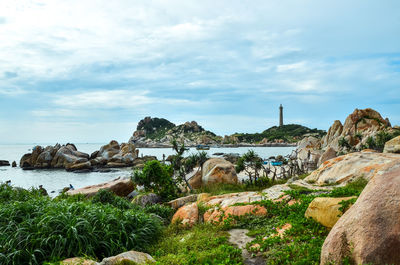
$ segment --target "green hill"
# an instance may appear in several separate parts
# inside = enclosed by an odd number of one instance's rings
[[[274,126],[266,130],[261,133],[236,133],[231,136],[237,137],[240,142],[257,143],[261,142],[263,139],[267,139],[270,143],[276,140],[282,140],[286,142],[295,142],[302,139],[306,135],[311,134],[309,135],[314,135],[318,137],[322,137],[326,132],[322,130],[315,129],[311,129],[307,127],[301,125],[293,124],[284,125],[279,127],[278,126]]]

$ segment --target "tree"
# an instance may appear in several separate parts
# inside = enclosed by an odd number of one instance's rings
[[[196,154],[192,154],[185,158],[183,156],[187,149],[184,144],[179,145],[175,139],[171,141],[172,147],[176,153],[176,154],[172,156],[171,165],[173,169],[174,173],[174,177],[176,180],[190,189],[191,192],[193,189],[189,183],[188,179],[186,177],[188,173],[192,172],[195,167],[199,167],[198,170],[202,170],[202,167],[205,161],[209,158],[207,153],[203,151]]]
[[[178,189],[176,184],[173,179],[173,170],[171,166],[163,164],[156,160],[146,162],[146,163],[142,171],[135,171],[132,177],[133,182],[139,185],[143,185],[146,191],[150,191],[156,193],[165,200],[170,200],[176,198],[178,193]]]
[[[262,159],[256,154],[254,150],[249,150],[249,151],[241,156],[238,160],[235,168],[238,173],[242,171],[245,171],[249,177],[250,183],[252,184],[256,182],[259,177],[259,172],[262,168]]]

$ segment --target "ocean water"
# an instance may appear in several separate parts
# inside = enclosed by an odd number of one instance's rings
[[[11,185],[26,188],[42,186],[53,196],[57,195],[63,188],[72,184],[75,188],[79,188],[108,181],[118,177],[126,177],[131,175],[132,169],[128,168],[114,169],[110,172],[102,172],[79,173],[67,172],[63,169],[23,170],[19,167],[19,159],[26,153],[30,152],[35,144],[20,144],[16,145],[0,145],[0,160],[5,160],[17,162],[18,167],[14,168],[10,166],[0,167],[0,182],[4,182],[11,179]],[[294,147],[238,147],[236,148],[211,148],[205,151],[211,156],[215,153],[235,153],[242,154],[252,149],[263,158],[267,158],[271,156],[282,155],[286,155],[291,153]],[[155,156],[162,161],[163,154],[167,157],[175,152],[171,148],[139,148],[139,156],[144,155],[151,155]],[[105,143],[97,144],[75,144],[78,150],[90,154],[100,148]],[[199,152],[194,148],[190,148],[184,155]]]

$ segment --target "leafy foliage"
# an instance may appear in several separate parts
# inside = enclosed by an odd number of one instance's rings
[[[238,160],[235,168],[238,173],[242,171],[245,171],[249,177],[250,184],[252,184],[256,182],[259,177],[259,172],[262,168],[262,159],[258,156],[254,150],[249,150],[249,151],[242,155]]]
[[[145,252],[151,244],[157,239],[161,232],[161,220],[139,210],[122,210],[109,204],[93,203],[87,200],[83,201],[70,201],[62,199],[52,200],[47,197],[39,196],[34,192],[26,193],[22,196],[20,191],[8,188],[4,184],[0,186],[0,198],[14,198],[7,201],[1,200],[0,205],[0,264],[41,264],[45,261],[56,261],[67,257],[84,256],[91,256],[99,259],[133,249]]]
[[[235,136],[242,142],[256,143],[259,142],[265,138],[269,141],[273,141],[276,140],[281,139],[287,142],[295,142],[299,140],[306,134],[314,134],[321,137],[325,134],[325,131],[316,129],[311,129],[301,125],[293,124],[290,124],[277,127],[279,126],[274,126],[266,130],[261,133],[250,134],[246,133],[236,133],[232,136]]]
[[[138,170],[134,171],[132,178],[133,182],[139,185],[143,185],[146,191],[150,191],[155,193],[161,196],[165,200],[170,200],[176,198],[178,193],[178,189],[176,184],[173,179],[173,167],[163,164],[156,160],[146,162],[143,170],[139,171]]]

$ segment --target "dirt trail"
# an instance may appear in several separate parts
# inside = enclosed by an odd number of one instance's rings
[[[242,250],[242,255],[244,262],[244,264],[249,265],[264,265],[266,261],[261,258],[263,257],[258,256],[252,257],[252,254],[247,251],[245,247],[247,243],[255,239],[246,235],[249,231],[246,229],[233,229],[228,231],[230,235],[229,242],[235,245]]]

